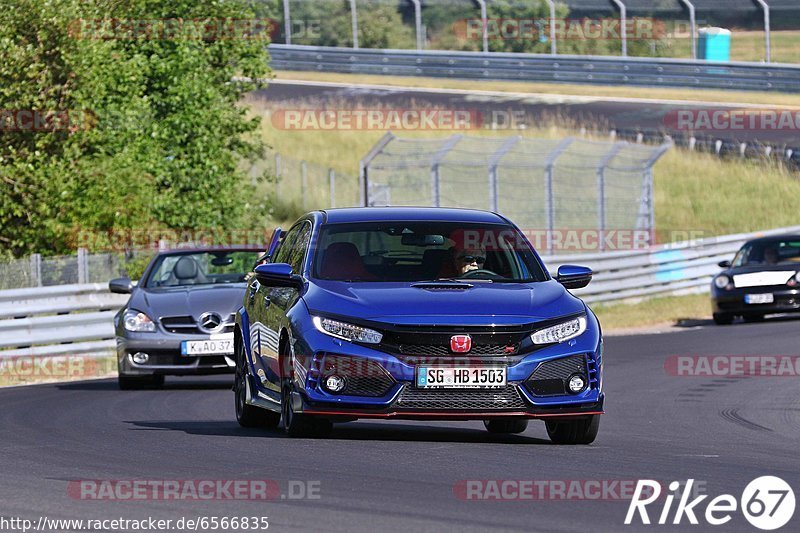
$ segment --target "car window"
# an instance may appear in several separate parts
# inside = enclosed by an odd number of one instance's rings
[[[155,287],[169,287],[231,283],[238,283],[243,282],[247,273],[258,256],[258,252],[252,251],[243,251],[222,250],[205,252],[165,254],[158,258],[149,276],[145,286],[150,288]]]
[[[800,262],[800,241],[796,240],[779,240],[761,241],[745,244],[735,256],[733,267],[750,266],[760,266],[787,265],[797,266]]]
[[[301,225],[296,225],[289,230],[283,238],[272,261],[274,263],[287,263],[293,244],[296,239],[300,229]]]
[[[311,235],[311,223],[305,222],[298,233],[288,257],[287,261],[292,267],[293,272],[298,273],[302,273],[303,269],[303,263],[308,245]]]
[[[331,224],[322,227],[314,256],[314,276],[320,279],[343,281],[381,281],[386,282],[435,280],[445,278],[459,278],[497,282],[529,282],[546,280],[547,276],[527,241],[513,226],[498,224],[477,224],[446,222],[416,222],[399,221],[391,222]]]

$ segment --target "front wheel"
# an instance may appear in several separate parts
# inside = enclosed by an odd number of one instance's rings
[[[713,313],[713,320],[716,325],[728,325],[732,324],[733,320],[733,315],[717,313]]]
[[[284,428],[287,434],[292,437],[326,437],[332,430],[333,424],[327,419],[321,418],[300,413],[295,413],[292,403],[292,394],[295,390],[292,378],[286,378],[283,383],[281,399],[281,405]]]
[[[277,427],[280,421],[280,414],[247,404],[246,400],[247,384],[246,360],[243,345],[238,347],[236,370],[234,384],[236,419],[240,426],[249,428],[254,427],[260,427],[273,428]]]
[[[595,439],[599,429],[600,415],[592,415],[575,420],[559,421],[546,421],[546,426],[548,435],[552,442],[556,444],[591,444]]]
[[[524,432],[528,426],[528,419],[510,419],[508,420],[484,420],[483,422],[485,427],[489,433],[498,434],[516,434]]]

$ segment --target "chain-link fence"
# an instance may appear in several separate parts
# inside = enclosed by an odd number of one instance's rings
[[[800,18],[800,3],[794,0],[560,0],[537,3],[526,0],[488,0],[481,2],[466,0],[407,1],[385,0],[282,0],[256,12],[276,17],[271,40],[275,44],[375,48],[449,50],[471,50],[590,55],[611,55],[682,58],[697,57],[698,29],[711,26],[733,28],[736,32],[732,53],[734,59],[746,61],[775,61],[796,63],[796,41]]]
[[[269,199],[272,209],[288,203],[295,204],[298,215],[310,210],[337,207],[346,207],[358,205],[358,180],[356,176],[346,174],[324,166],[285,156],[279,153],[270,153],[268,157],[251,166],[250,173],[253,179],[265,173],[275,179],[257,184],[259,194]],[[292,216],[278,218],[294,218]]]
[[[524,137],[493,138],[454,136],[436,139],[403,139],[388,132],[362,161],[362,179],[367,205],[405,205],[455,207],[486,209],[504,214],[524,229],[547,234],[547,252],[554,252],[552,239],[559,230],[592,230],[601,235],[610,230],[638,231],[647,236],[654,233],[653,179],[652,167],[671,145],[652,146],[622,142],[593,141],[569,137],[559,140]]]
[[[74,255],[43,257],[38,254],[0,264],[0,290],[22,288],[84,283],[105,283],[114,278],[124,276],[137,277],[154,251],[140,251],[124,253],[107,253],[89,254],[82,248]]]

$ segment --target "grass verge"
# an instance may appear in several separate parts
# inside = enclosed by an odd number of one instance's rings
[[[635,303],[624,303],[590,304],[590,307],[597,316],[604,332],[622,331],[650,326],[665,325],[675,326],[682,322],[690,322],[700,320],[707,320],[711,318],[711,306],[708,294],[694,294],[692,295],[659,297]]]

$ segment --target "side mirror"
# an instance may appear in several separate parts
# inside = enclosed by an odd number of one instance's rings
[[[259,283],[266,286],[279,287],[300,287],[303,282],[302,277],[293,273],[291,265],[284,263],[269,263],[260,265],[255,268],[255,276]]]
[[[722,268],[730,268],[732,264],[731,261],[727,260],[723,260],[718,263],[718,266]]]
[[[116,278],[109,281],[109,288],[110,292],[114,293],[123,294],[131,294],[135,285],[129,277],[123,277],[121,278]]]
[[[568,289],[579,289],[587,286],[592,279],[593,273],[591,269],[587,267],[572,265],[563,265],[558,268],[556,280]]]

